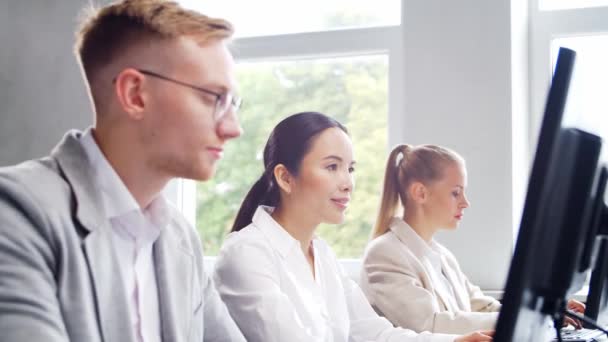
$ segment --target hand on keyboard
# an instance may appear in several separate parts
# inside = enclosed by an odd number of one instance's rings
[[[589,342],[596,341],[604,334],[600,330],[588,329],[582,329],[562,328],[561,331],[562,340],[570,342]],[[555,338],[551,341],[557,341],[557,338]]]
[[[572,311],[578,314],[584,315],[585,309],[586,308],[584,304],[576,300],[571,299],[570,301],[569,299],[567,306],[567,310]],[[582,322],[578,320],[568,316],[567,315],[564,319],[564,326],[571,325],[575,328],[577,329],[581,329],[582,327]]]

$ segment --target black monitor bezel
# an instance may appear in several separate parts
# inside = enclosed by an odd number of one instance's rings
[[[526,229],[537,225],[538,215],[535,214],[543,210],[544,200],[547,196],[548,189],[543,188],[543,178],[550,173],[551,158],[556,155],[558,144],[557,138],[562,127],[562,121],[575,62],[576,54],[572,49],[560,48],[546,104],[533,165],[531,169],[525,203],[516,244],[507,279],[504,296],[502,300],[503,304],[496,326],[495,342],[510,342],[514,333],[513,328],[524,299],[524,290],[529,284],[529,276],[532,265],[526,263],[530,259],[531,247],[534,237],[533,229]]]

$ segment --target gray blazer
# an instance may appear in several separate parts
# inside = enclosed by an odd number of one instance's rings
[[[48,157],[0,169],[0,339],[4,342],[39,341],[119,342],[136,340],[131,330],[125,292],[112,242],[109,222],[106,218],[99,190],[95,188],[91,167],[79,140],[80,132],[73,131],[68,133]],[[203,255],[198,235],[178,214],[163,231],[153,248],[158,285],[162,341],[245,341],[203,268]]]

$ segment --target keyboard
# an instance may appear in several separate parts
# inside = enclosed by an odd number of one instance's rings
[[[577,330],[570,328],[562,328],[561,331],[562,340],[565,342],[592,342],[599,341],[597,340],[605,334],[602,331],[593,329],[581,329]],[[553,342],[558,341],[556,336],[552,341]]]

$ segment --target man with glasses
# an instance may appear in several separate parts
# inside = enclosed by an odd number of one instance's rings
[[[177,211],[165,202],[160,192],[172,178],[185,178],[204,181],[212,177],[226,141],[241,135],[241,129],[236,114],[241,102],[235,91],[234,62],[226,46],[233,29],[228,22],[183,9],[175,3],[161,0],[124,0],[91,12],[78,31],[76,49],[95,112],[95,125],[84,132],[70,131],[48,157],[0,170],[0,336],[4,342],[21,341],[245,341],[203,269],[203,255],[198,235]]]

